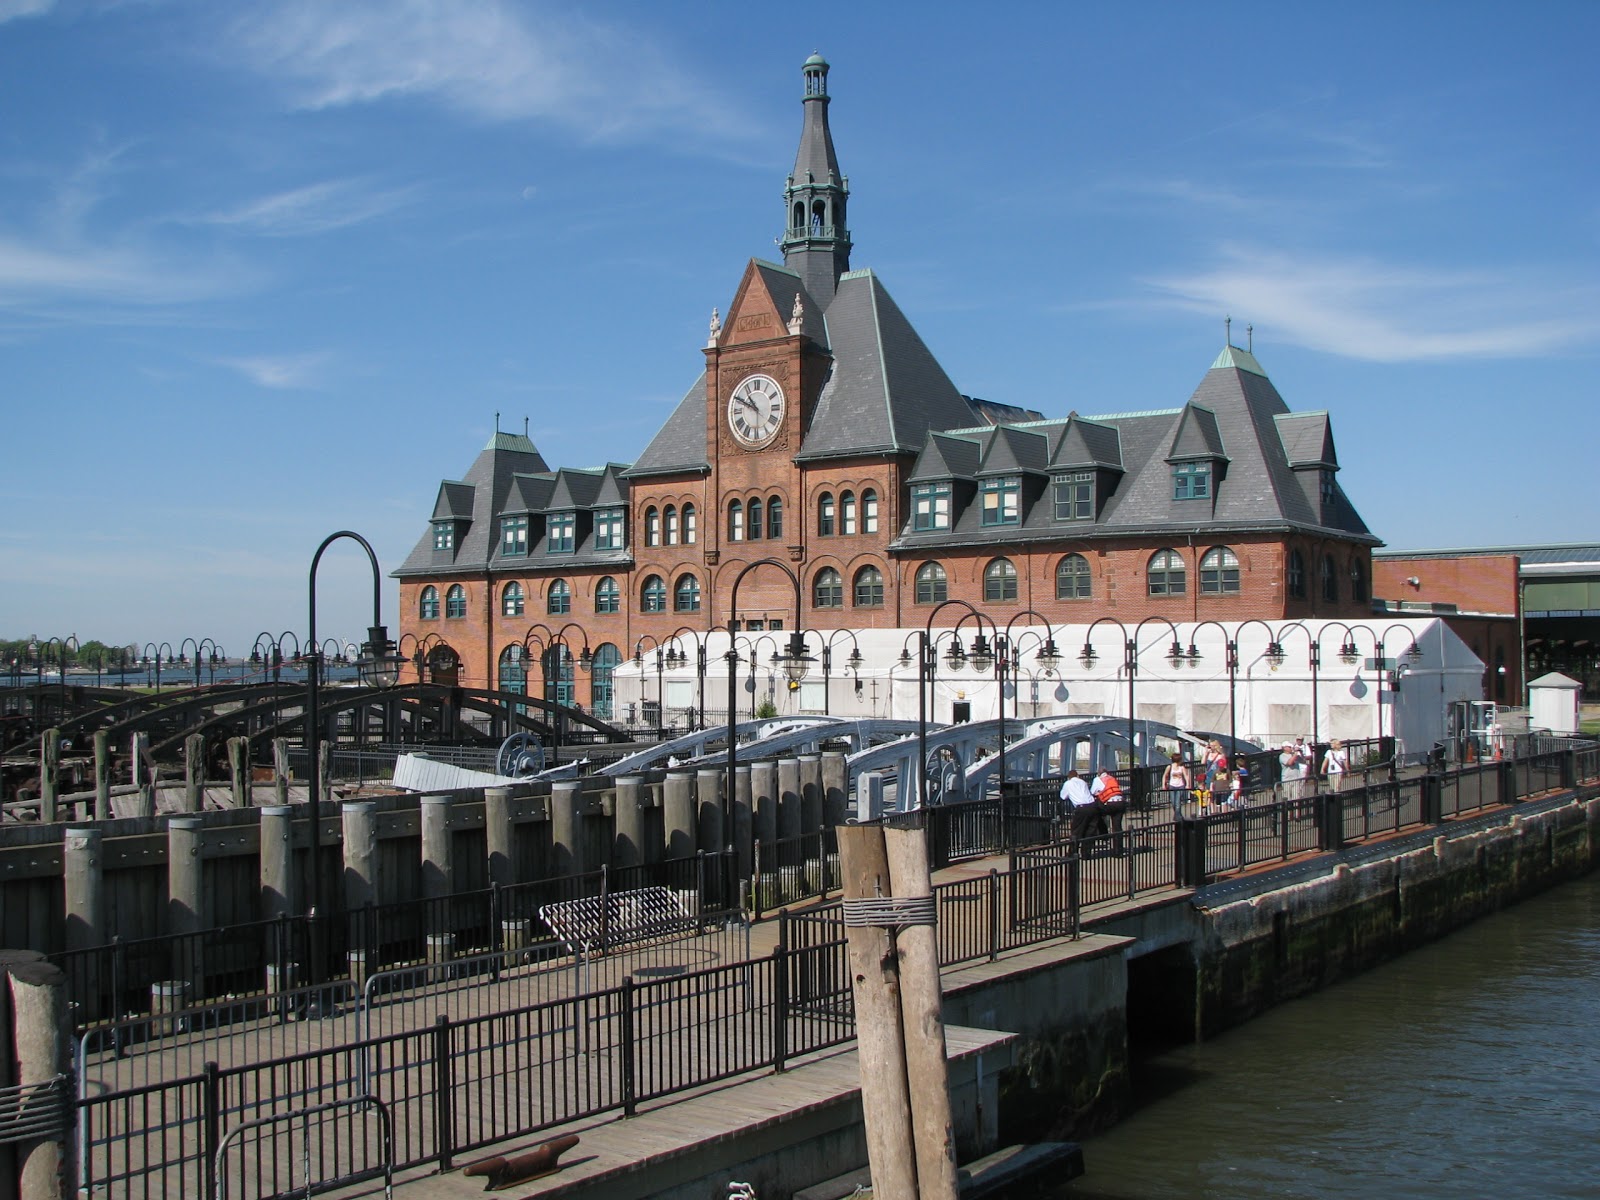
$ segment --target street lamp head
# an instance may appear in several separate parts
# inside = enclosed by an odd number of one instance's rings
[[[1092,644],[1086,641],[1079,655],[1079,660],[1085,668],[1092,668],[1098,657],[1098,656]]]
[[[899,663],[902,667],[911,665],[912,658],[908,646],[903,646],[902,650],[899,657]]]
[[[959,670],[965,665],[967,658],[966,652],[958,637],[951,644],[947,652],[946,659],[947,665],[951,671]]]
[[[1414,662],[1418,662],[1423,658],[1424,654],[1423,650],[1414,639],[1406,652],[1407,657]]]
[[[1036,657],[1037,664],[1046,672],[1053,672],[1057,670],[1062,660],[1062,656],[1052,636],[1047,638]]]
[[[581,651],[579,657],[579,664],[582,669],[587,672],[592,670],[593,662],[593,653],[589,646],[585,645]]]
[[[368,628],[368,639],[361,649],[357,662],[358,673],[363,682],[369,686],[386,689],[394,686],[398,681],[403,658],[395,651],[394,643],[388,639],[386,626],[376,625]]]
[[[858,671],[864,663],[864,659],[858,647],[854,647],[847,660],[847,665],[850,670],[854,671]]]
[[[797,683],[805,677],[812,661],[803,634],[796,629],[790,636],[783,662],[785,673],[790,683]]]
[[[1270,670],[1277,671],[1284,663],[1286,656],[1283,648],[1280,643],[1273,641],[1267,645],[1265,654]]]
[[[1355,642],[1351,639],[1342,643],[1338,652],[1340,659],[1346,664],[1353,664],[1359,657],[1359,652]]]
[[[980,673],[985,673],[993,667],[995,656],[986,637],[980,631],[973,639],[970,657],[973,668]]]
[[[1180,641],[1175,637],[1171,644],[1167,653],[1166,657],[1170,664],[1177,666],[1181,665],[1184,659],[1185,655],[1184,649]]]

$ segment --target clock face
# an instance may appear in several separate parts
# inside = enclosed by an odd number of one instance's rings
[[[785,413],[785,398],[781,386],[769,376],[758,374],[746,378],[735,388],[728,403],[727,418],[730,432],[741,445],[753,449],[765,446],[776,437]]]

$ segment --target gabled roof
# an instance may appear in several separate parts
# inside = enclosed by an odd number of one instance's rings
[[[1166,457],[1167,461],[1227,458],[1215,412],[1190,402],[1181,413]]]
[[[527,436],[498,432],[493,435],[460,482],[448,481],[440,487],[440,501],[449,493],[448,516],[435,518],[470,521],[447,563],[435,558],[431,530],[425,531],[395,575],[438,572],[442,569],[463,570],[486,565],[499,540],[495,516],[504,509],[517,477],[548,472],[547,464]]]
[[[650,475],[708,471],[706,439],[706,376],[703,370],[633,466],[622,472],[624,478],[635,478]]]
[[[601,485],[603,469],[560,468],[555,475],[554,487],[547,503],[547,511],[566,511],[591,507]]]
[[[827,331],[822,306],[806,290],[799,274],[788,267],[754,258],[752,264],[758,277],[770,296],[786,331],[797,295],[802,305],[802,323],[799,331],[823,346],[827,345]]]
[[[515,475],[506,500],[500,511],[505,514],[518,515],[545,511],[554,485],[554,476],[548,472],[534,475]]]
[[[1013,426],[997,426],[989,436],[976,474],[979,478],[1024,473],[1043,474],[1046,469],[1049,448],[1047,438],[1039,433],[1024,431]]]
[[[837,456],[920,451],[930,431],[970,426],[979,419],[871,270],[841,274],[836,295],[826,310],[826,336],[835,360],[797,459],[806,460]]]
[[[1329,417],[1326,412],[1283,413],[1274,419],[1285,456],[1291,467],[1323,467],[1336,470],[1338,466]]]
[[[622,478],[629,464],[609,463],[603,469],[600,484],[592,503],[599,508],[607,508],[625,506],[630,502],[629,490]]]
[[[1084,469],[1100,467],[1121,470],[1123,465],[1120,434],[1115,425],[1082,417],[1073,412],[1061,428],[1049,461],[1052,468]]]
[[[926,482],[955,478],[974,478],[981,460],[982,446],[976,439],[945,434],[935,433],[930,436],[907,478],[908,483]]]
[[[441,483],[431,519],[435,521],[450,520],[471,520],[475,487],[471,484],[457,481],[445,481]]]

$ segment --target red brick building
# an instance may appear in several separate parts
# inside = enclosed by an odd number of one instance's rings
[[[1057,417],[970,398],[959,391],[872,271],[850,269],[849,194],[828,129],[827,64],[814,55],[805,65],[800,150],[785,189],[783,264],[751,260],[724,318],[713,309],[702,374],[637,459],[596,470],[551,469],[526,436],[497,433],[461,480],[441,483],[427,531],[400,570],[402,650],[421,647],[436,672],[459,671],[460,682],[523,687],[526,652],[588,653],[587,671],[561,667],[561,697],[610,713],[610,673],[621,660],[669,641],[677,630],[790,628],[797,618],[807,629],[919,628],[943,599],[968,600],[1002,624],[1030,608],[1052,622],[1164,617],[1175,622],[1370,615],[1373,537],[1341,490],[1329,415],[1291,412],[1249,350],[1226,344],[1189,399],[1164,410]]]

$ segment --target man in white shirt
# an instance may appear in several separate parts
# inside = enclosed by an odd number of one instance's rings
[[[1089,784],[1075,769],[1067,775],[1060,792],[1060,799],[1070,807],[1070,836],[1075,843],[1096,832],[1100,819],[1095,798],[1092,793]]]

